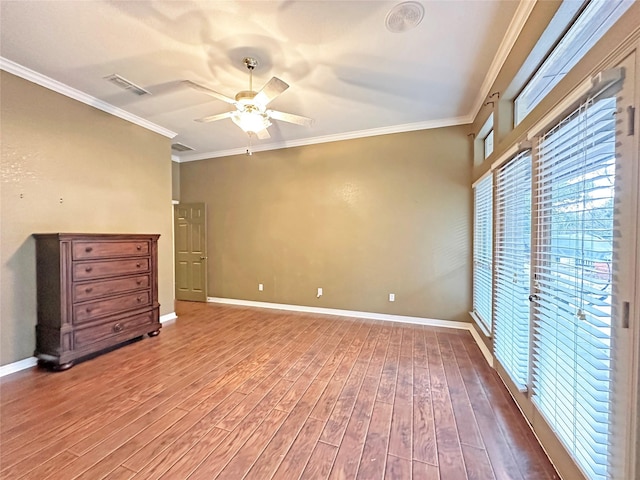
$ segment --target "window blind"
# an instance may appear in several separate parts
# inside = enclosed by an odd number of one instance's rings
[[[531,201],[531,155],[529,151],[524,151],[497,171],[496,178],[495,214],[496,218],[495,260],[494,327],[494,353],[504,368],[521,391],[526,391],[529,373],[529,342],[530,316],[528,299],[530,288]]]
[[[609,462],[610,457],[611,371],[612,305],[611,292],[614,227],[615,135],[615,98],[588,101],[540,139],[535,178],[534,200],[536,204],[536,246],[534,256],[535,291],[539,297],[533,308],[532,399],[589,479],[610,479]]]
[[[473,256],[473,310],[476,316],[489,331],[491,331],[492,305],[492,247],[493,225],[493,175],[489,175],[477,183],[474,188],[474,233]]]

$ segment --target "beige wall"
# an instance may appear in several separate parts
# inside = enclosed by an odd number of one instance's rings
[[[180,200],[180,164],[172,161],[171,164],[172,191],[172,200]]]
[[[374,137],[194,162],[181,164],[181,202],[206,202],[208,211],[209,296],[466,321],[470,307],[471,240],[470,159],[465,127],[454,127]],[[388,293],[396,293],[396,302],[388,302]],[[324,288],[324,295],[318,299],[316,293],[318,287]],[[264,283],[264,292],[258,292],[258,283]]]
[[[32,356],[35,346],[36,304],[35,281],[35,251],[32,233],[61,232],[159,233],[159,293],[162,315],[173,311],[172,230],[170,139],[4,72],[0,72],[1,89],[0,112],[2,138],[1,149],[1,196],[0,241],[1,250],[0,317],[1,340],[0,364],[6,364]]]

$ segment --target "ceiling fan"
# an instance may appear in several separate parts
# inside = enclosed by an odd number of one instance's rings
[[[307,117],[267,109],[267,105],[285,91],[289,86],[285,81],[273,76],[259,92],[253,91],[252,78],[252,73],[258,62],[255,58],[247,57],[242,60],[249,71],[249,90],[240,91],[236,94],[234,99],[188,80],[184,81],[189,87],[235,106],[236,110],[201,118],[194,121],[206,123],[229,118],[251,136],[253,134],[260,139],[270,138],[267,128],[272,125],[271,120],[279,120],[305,126],[310,126],[314,120]]]

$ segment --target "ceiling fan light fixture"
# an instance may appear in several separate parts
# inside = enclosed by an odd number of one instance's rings
[[[244,111],[238,111],[233,114],[231,118],[233,122],[246,132],[258,132],[271,126],[271,123],[266,115],[256,110],[246,110]]]
[[[416,1],[407,1],[395,5],[389,12],[385,20],[386,28],[393,33],[401,33],[412,29],[418,26],[424,18],[424,8],[422,4]]]

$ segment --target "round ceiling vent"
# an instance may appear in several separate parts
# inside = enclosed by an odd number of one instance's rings
[[[387,15],[385,23],[388,30],[394,33],[399,33],[407,31],[419,25],[424,16],[424,8],[421,3],[414,1],[407,1],[394,6]]]

